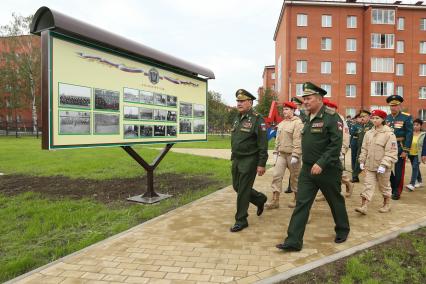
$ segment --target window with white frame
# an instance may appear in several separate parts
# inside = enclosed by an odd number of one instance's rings
[[[306,50],[307,48],[307,37],[297,37],[297,49],[300,50]]]
[[[400,30],[404,30],[405,28],[405,18],[398,18],[397,21],[397,29]]]
[[[271,75],[271,79],[274,80],[275,80],[275,72],[272,72]]]
[[[332,16],[330,15],[322,15],[322,27],[332,27]]]
[[[394,82],[390,81],[371,81],[371,88],[370,92],[371,96],[389,96],[394,94]]]
[[[371,48],[384,49],[394,49],[394,38],[395,38],[394,34],[386,34],[372,33],[371,36]]]
[[[347,28],[357,28],[357,17],[355,16],[347,16]]]
[[[404,74],[404,64],[402,63],[397,63],[396,66],[396,72],[395,72],[397,76],[403,76]]]
[[[396,53],[404,53],[404,41],[397,41],[396,46]]]
[[[420,64],[419,67],[420,67],[419,70],[419,76],[426,76],[426,64]]]
[[[371,72],[390,73],[394,73],[394,58],[378,58],[374,57],[372,58],[371,59]]]
[[[297,14],[297,26],[307,26],[308,24],[308,15],[306,14]]]
[[[420,18],[420,30],[425,31],[426,31],[426,18],[422,18],[421,20]]]
[[[357,43],[356,39],[347,39],[346,42],[346,50],[349,51],[356,51],[356,47]]]
[[[307,61],[305,60],[298,60],[297,63],[296,72],[299,73],[307,73]]]
[[[426,86],[421,86],[419,89],[419,98],[422,99],[426,99]]]
[[[323,37],[321,40],[321,49],[324,50],[331,50],[332,48],[332,39],[330,38]]]
[[[331,74],[332,62],[328,61],[324,61],[326,62],[321,62],[321,73],[324,74]]]
[[[356,108],[346,108],[346,116],[351,116],[352,118],[356,116]]]
[[[22,116],[21,115],[17,115],[16,120],[16,122],[20,123],[22,120]]]
[[[321,88],[325,90],[327,93],[325,96],[326,97],[331,97],[331,85],[329,84],[321,84]]]
[[[370,108],[371,111],[374,110],[378,109],[384,111],[388,114],[390,113],[390,108],[389,106],[385,106],[371,105]]]
[[[346,65],[346,74],[356,74],[356,63],[354,62],[347,62]]]
[[[350,84],[346,85],[346,97],[355,98],[356,96],[356,85],[355,85]]]
[[[396,94],[402,97],[404,96],[404,90],[403,86],[396,86]]]
[[[372,23],[375,24],[395,24],[395,10],[383,9],[372,9]]]
[[[418,116],[421,120],[426,121],[426,109],[421,109],[419,110],[419,114]]]
[[[296,96],[302,96],[303,94],[303,83],[297,83],[296,86]]]
[[[6,115],[6,121],[8,122],[12,122],[12,116],[10,115]]]
[[[426,41],[421,41],[420,44],[420,48],[419,53],[422,54],[426,54]]]

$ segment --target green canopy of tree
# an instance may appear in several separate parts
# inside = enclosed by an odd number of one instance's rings
[[[225,104],[222,100],[222,96],[220,93],[213,91],[208,91],[208,128],[210,133],[218,133],[223,134],[229,131],[230,127],[231,128],[234,117],[236,116],[238,112],[235,107],[231,107]]]
[[[264,117],[268,116],[272,102],[272,101],[276,101],[277,98],[276,97],[273,93],[271,89],[269,89],[269,88],[265,90],[257,104],[254,108],[256,111]]]

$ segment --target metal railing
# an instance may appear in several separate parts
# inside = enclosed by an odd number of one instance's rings
[[[41,128],[37,124],[34,128],[32,121],[1,121],[0,124],[0,136],[13,136],[17,137],[26,136],[36,136],[38,139],[41,134]]]

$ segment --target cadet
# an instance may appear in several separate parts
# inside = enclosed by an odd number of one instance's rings
[[[373,125],[371,121],[370,120],[370,112],[366,110],[361,110],[360,112],[361,124],[360,128],[358,130],[358,135],[357,154],[356,159],[355,168],[352,173],[352,182],[359,182],[359,175],[361,171],[358,160],[362,145],[365,133],[373,127]]]
[[[365,169],[364,190],[361,194],[362,202],[361,207],[356,208],[355,211],[365,215],[367,212],[367,204],[371,202],[377,182],[382,193],[384,200],[383,206],[379,210],[380,213],[386,213],[390,211],[390,203],[391,193],[390,180],[389,180],[393,166],[397,159],[398,150],[396,138],[391,128],[385,125],[385,121],[387,114],[381,110],[373,110],[371,116],[374,126],[371,130],[366,132],[359,158],[360,167],[361,171]]]
[[[262,117],[257,113],[252,110],[253,101],[255,97],[245,90],[239,89],[236,93],[237,107],[239,114],[234,121],[231,131],[231,144],[232,152],[231,156],[232,164],[232,175],[233,187],[237,194],[237,211],[235,215],[235,223],[230,230],[232,232],[238,232],[249,226],[247,222],[249,202],[257,206],[257,216],[262,214],[267,197],[262,193],[258,192],[252,188],[256,175],[262,176],[265,172],[265,167],[268,156],[267,150],[268,144],[266,134],[266,125]]]
[[[354,118],[354,122],[350,128],[349,127],[351,138],[350,138],[351,158],[351,163],[352,171],[356,170],[355,169],[356,161],[358,146],[358,133],[359,129],[361,126],[361,120],[359,114],[357,114]]]
[[[401,112],[401,108],[400,104],[405,100],[401,96],[397,95],[392,95],[387,98],[386,101],[389,105],[391,110],[391,114],[387,115],[386,122],[389,127],[393,128],[396,138],[398,142],[398,161],[396,162],[394,171],[391,174],[390,179],[392,190],[392,199],[397,200],[399,199],[402,192],[404,180],[404,175],[406,158],[408,154],[411,147],[413,132],[413,120],[411,115],[407,113]]]
[[[301,131],[303,127],[303,123],[298,117],[294,115],[294,112],[297,108],[295,103],[291,102],[285,102],[283,105],[283,121],[278,124],[277,135],[275,142],[275,149],[274,154],[277,155],[276,161],[273,174],[273,179],[272,183],[273,195],[272,202],[266,205],[266,209],[274,209],[279,208],[279,199],[282,188],[282,182],[286,169],[288,169],[290,173],[290,183],[292,192],[294,192],[295,196],[293,201],[289,205],[290,208],[294,208],[295,204],[297,188],[297,183],[300,170],[301,144]]]
[[[296,206],[293,212],[287,231],[288,235],[284,242],[275,246],[279,249],[286,251],[298,251],[302,249],[303,243],[303,237],[310,210],[319,188],[321,189],[330,207],[335,223],[335,230],[336,234],[335,243],[341,243],[346,241],[350,228],[344,199],[340,193],[342,169],[342,167],[339,157],[342,145],[343,133],[343,123],[338,115],[333,111],[325,107],[322,102],[323,97],[328,92],[308,82],[303,84],[303,96],[308,118],[305,122],[302,132],[302,166],[298,182],[298,189],[296,201]]]

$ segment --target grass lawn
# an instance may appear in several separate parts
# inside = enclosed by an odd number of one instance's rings
[[[62,198],[53,199],[33,192],[7,196],[0,192],[0,282],[5,281],[127,229],[182,205],[202,197],[231,183],[230,170],[230,161],[226,160],[173,153],[168,153],[157,169],[154,175],[180,174],[186,177],[204,177],[215,181],[210,186],[194,191],[187,191],[154,205],[142,205],[119,201],[108,204],[101,203],[89,198],[78,199]],[[11,175],[17,174],[35,176],[62,176],[78,179],[82,178],[100,180],[131,178],[145,175],[144,170],[121,148],[107,148],[42,151],[40,147],[40,140],[33,138],[17,138],[0,137],[0,172]],[[157,156],[159,151],[140,146],[134,147],[141,156],[150,161]]]

